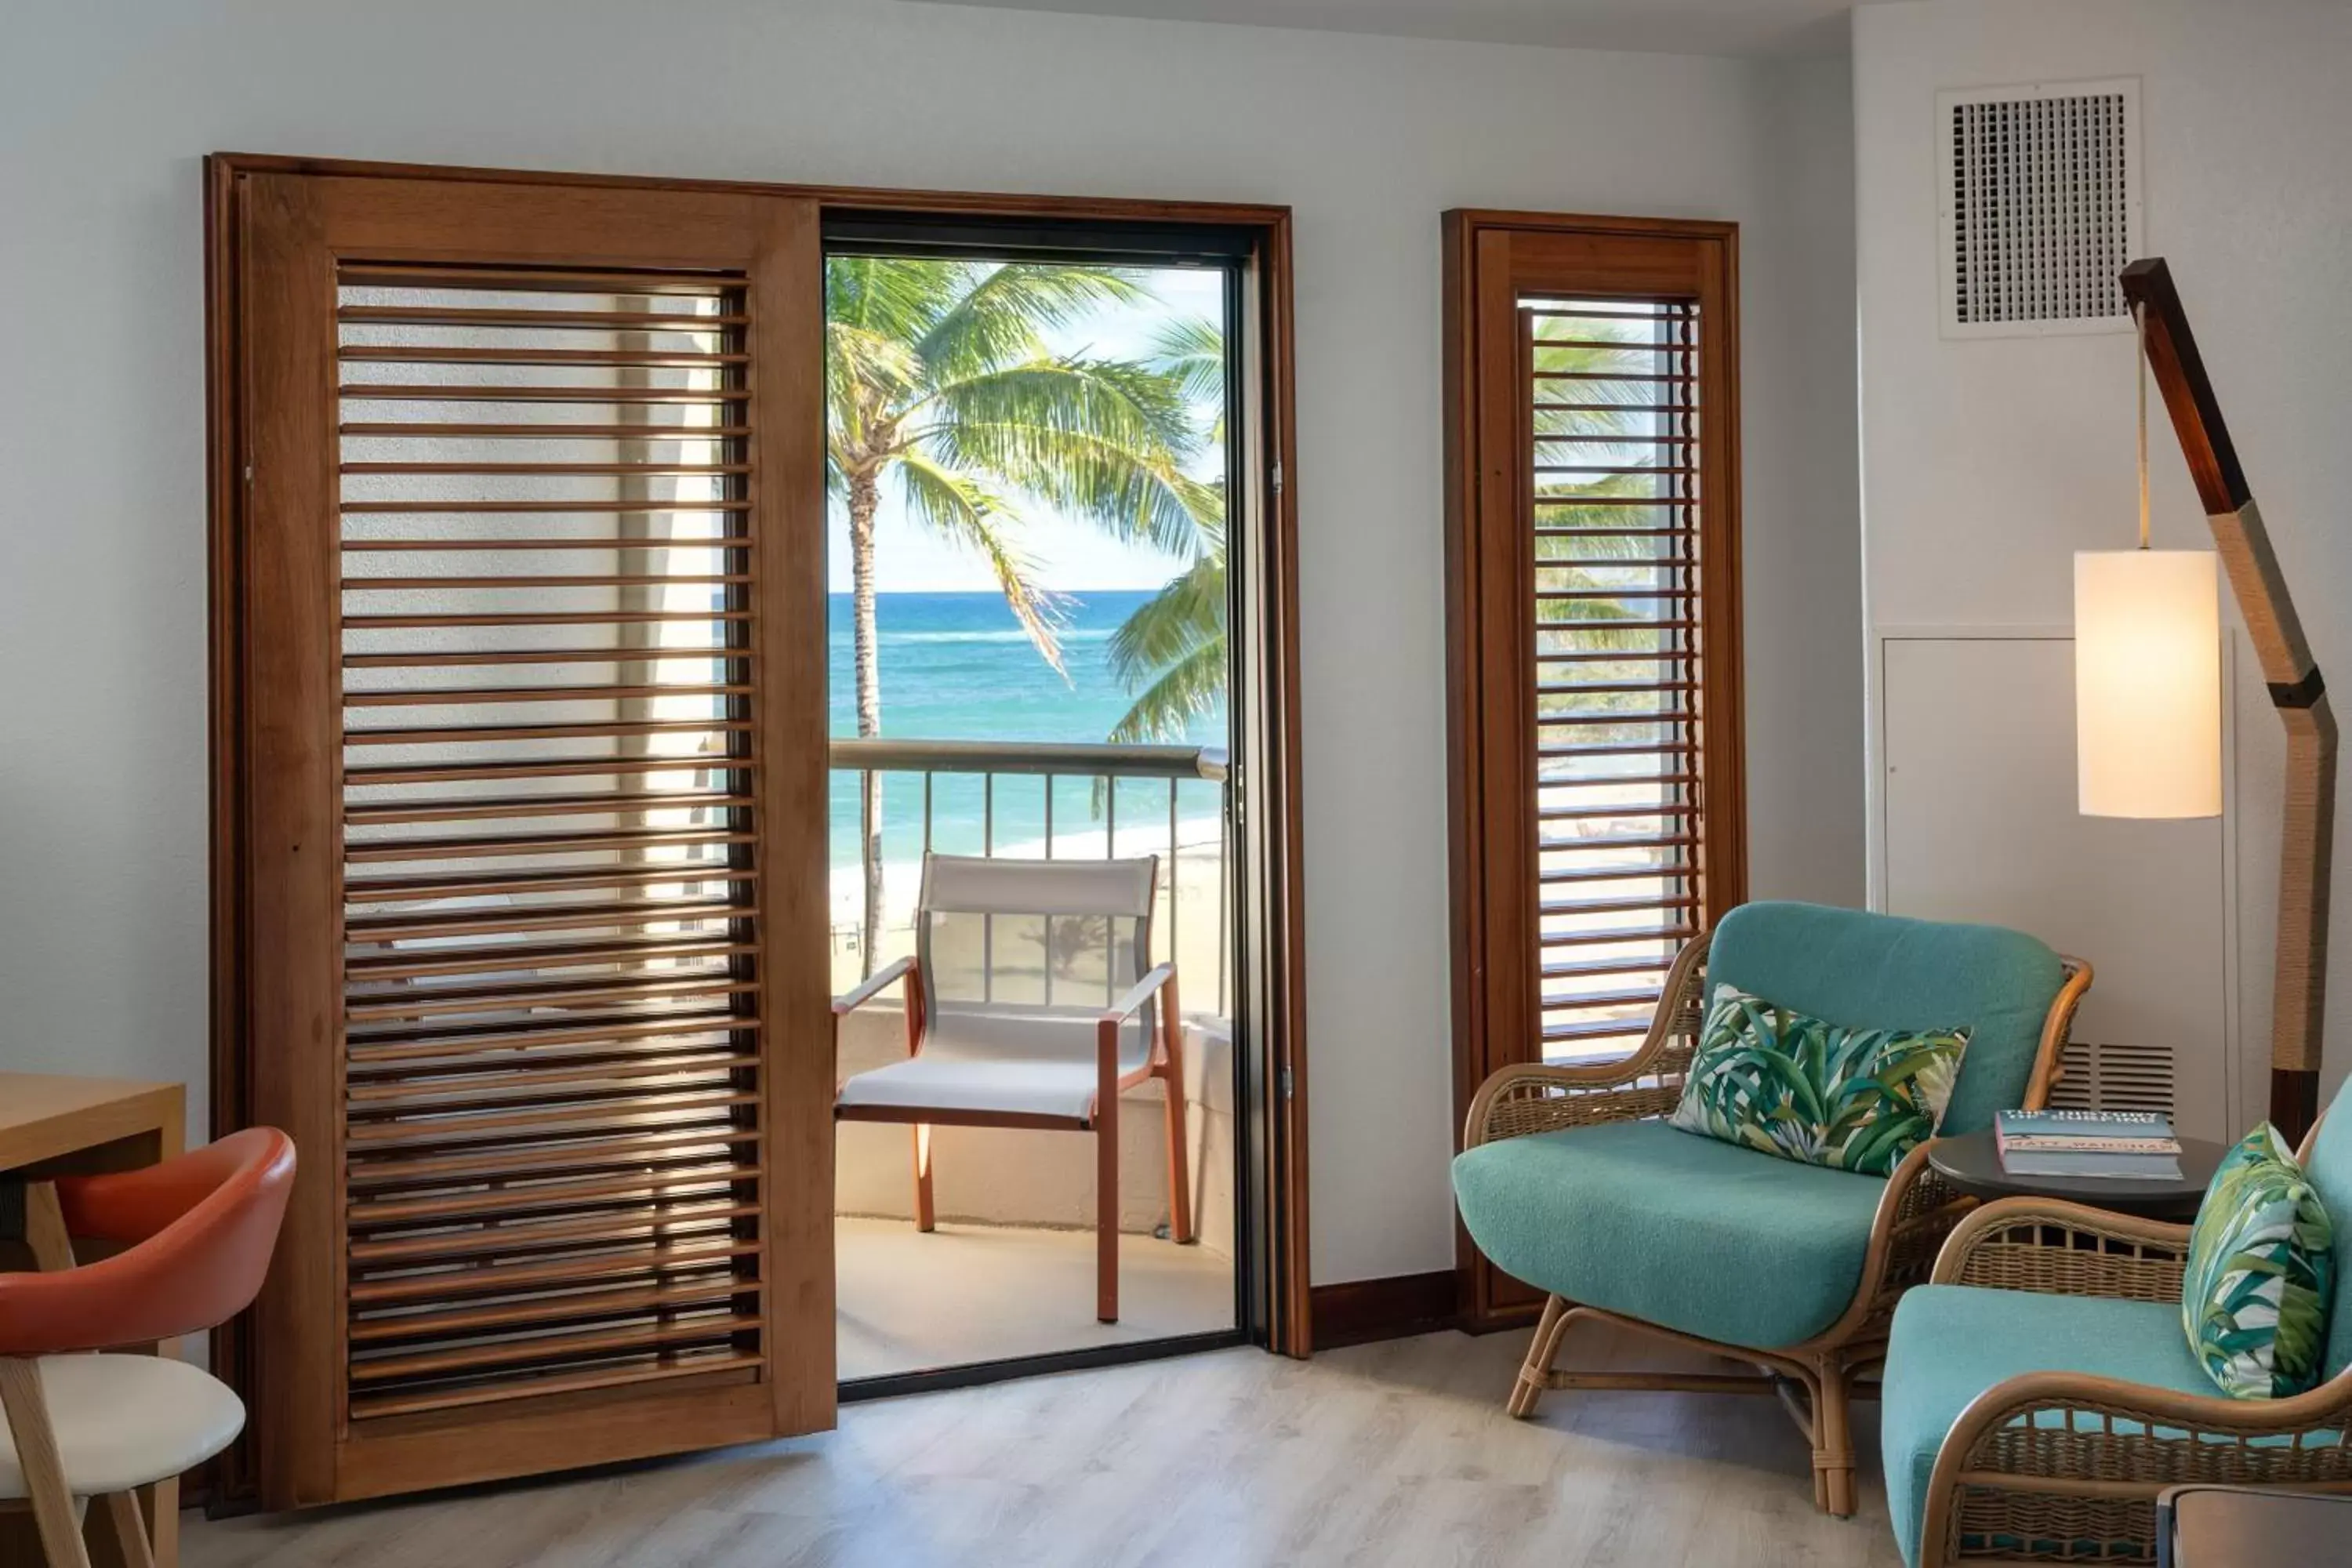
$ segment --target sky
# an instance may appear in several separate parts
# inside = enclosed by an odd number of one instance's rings
[[[1060,593],[1158,588],[1182,569],[1183,563],[1155,550],[1113,539],[1090,523],[1068,519],[1034,502],[1026,507],[1017,541],[1037,564],[1036,581]],[[1147,352],[1162,322],[1189,318],[1223,321],[1223,275],[1215,268],[1149,268],[1149,279],[1162,303],[1158,307],[1114,306],[1046,333],[1047,346],[1056,353],[1084,353],[1101,357],[1139,356]],[[895,487],[886,480],[877,530],[877,586],[880,593],[996,591],[996,580],[980,554],[910,523],[897,500]],[[845,595],[851,590],[845,514],[836,503],[828,521],[828,591]]]

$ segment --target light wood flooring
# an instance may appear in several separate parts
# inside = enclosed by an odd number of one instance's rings
[[[835,1219],[837,1371],[846,1380],[1228,1330],[1236,1322],[1232,1260],[1202,1245],[1179,1246],[1146,1234],[1120,1237],[1120,1321],[1108,1326],[1095,1320],[1097,1242],[1095,1232],[941,1223],[933,1233],[919,1233],[909,1221],[839,1216]]]
[[[1474,1339],[1448,1333],[1328,1352],[1305,1364],[1244,1350],[846,1406],[838,1432],[747,1449],[422,1500],[207,1524],[190,1518],[183,1546],[187,1568],[813,1568],[816,1565],[1255,1568],[1272,1564],[1528,1565],[1575,1568],[1889,1568],[1897,1562],[1875,1470],[1875,1406],[1858,1407],[1857,1447],[1865,1457],[1861,1515],[1834,1521],[1812,1510],[1807,1450],[1772,1400],[1641,1394],[1552,1394],[1533,1423],[1512,1423],[1501,1405],[1525,1333]]]

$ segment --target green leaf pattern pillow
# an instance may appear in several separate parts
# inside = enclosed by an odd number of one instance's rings
[[[1969,1033],[1965,1029],[1906,1032],[1848,1027],[1817,1019],[1722,984],[1716,987],[1680,1101],[1670,1121],[1674,1127],[1806,1163],[1885,1175],[1916,1146],[1934,1135],[1952,1092]]]
[[[2333,1262],[2331,1221],[2279,1133],[2266,1122],[2240,1141],[2219,1165],[2195,1222],[2183,1282],[2183,1323],[2190,1347],[2216,1384],[2233,1398],[2256,1399],[2290,1396],[2315,1386],[2322,1361]]]

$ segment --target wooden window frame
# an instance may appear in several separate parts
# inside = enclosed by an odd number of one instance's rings
[[[1746,826],[1739,543],[1738,226],[1734,223],[1459,209],[1444,215],[1444,340],[1453,977],[1456,1126],[1480,1084],[1498,1068],[1538,1059],[1540,974],[1533,957],[1536,900],[1531,740],[1534,722],[1529,453],[1517,317],[1523,294],[1696,298],[1710,323],[1705,331],[1701,610],[1703,727],[1700,783],[1708,921],[1746,899]],[[1542,1295],[1488,1265],[1457,1225],[1456,1306],[1461,1327],[1480,1332],[1531,1321]]]
[[[246,425],[239,347],[244,334],[237,237],[241,185],[252,175],[299,174],[350,179],[464,181],[524,187],[559,203],[565,194],[642,190],[791,198],[812,203],[817,216],[916,214],[1139,226],[1197,225],[1247,231],[1254,238],[1241,331],[1252,375],[1239,400],[1251,416],[1243,437],[1249,505],[1261,523],[1244,642],[1257,650],[1254,763],[1237,786],[1261,902],[1240,912],[1256,937],[1251,974],[1265,1030],[1248,1064],[1265,1174],[1260,1311],[1265,1349],[1301,1358],[1309,1352],[1307,1137],[1300,759],[1291,209],[1271,205],[980,194],[583,174],[219,153],[205,160],[211,736],[211,1125],[216,1135],[251,1123],[255,1096],[245,1057],[254,910],[247,869],[257,777],[256,717],[244,703],[247,630],[243,595]],[[249,1507],[261,1499],[252,1453],[241,1445],[215,1462],[208,1492],[214,1508]],[[248,1379],[256,1320],[251,1313],[213,1336],[212,1363],[234,1384]]]

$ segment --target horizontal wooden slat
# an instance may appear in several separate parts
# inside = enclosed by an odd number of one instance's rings
[[[551,1397],[657,1382],[669,1382],[725,1373],[755,1371],[765,1363],[758,1352],[735,1351],[720,1354],[677,1360],[648,1360],[615,1366],[479,1386],[462,1386],[440,1391],[352,1398],[349,1406],[353,1420],[364,1421],[476,1406],[525,1398]]]
[[[750,318],[740,313],[709,314],[620,310],[574,310],[553,309],[462,307],[436,304],[394,306],[340,305],[335,315],[341,322],[461,326],[516,326],[530,328],[610,328],[617,331],[712,331],[746,323]]]
[[[347,1205],[347,1222],[355,1229],[593,1205],[614,1198],[664,1197],[674,1194],[706,1192],[760,1179],[764,1173],[763,1166],[731,1161],[681,1166],[672,1170],[518,1184],[503,1183],[487,1188],[402,1198],[355,1198]]]
[[[534,552],[555,551],[589,552],[674,550],[699,551],[750,548],[754,542],[749,536],[686,534],[639,538],[605,537],[589,538],[547,537],[515,538],[478,537],[439,539],[375,539],[345,537],[340,545],[343,553],[420,552]]]
[[[729,1275],[711,1279],[640,1289],[578,1290],[556,1296],[468,1308],[360,1316],[350,1323],[349,1337],[356,1343],[380,1343],[419,1339],[458,1337],[538,1323],[653,1313],[759,1294],[759,1283]]]
[[[383,942],[443,940],[536,931],[638,927],[657,924],[751,921],[761,913],[755,905],[698,898],[563,906],[529,911],[508,907],[454,911],[345,917],[346,932],[354,941]]]
[[[1630,727],[1686,724],[1696,721],[1696,715],[1689,710],[1655,710],[1641,712],[1616,712],[1606,710],[1577,712],[1539,712],[1537,721],[1538,728],[1618,726]]]
[[[398,763],[347,765],[343,771],[347,785],[386,785],[477,781],[599,777],[681,772],[751,773],[757,766],[755,758],[714,752],[681,757],[658,756],[526,759],[444,763]]]
[[[345,879],[346,904],[488,897],[505,894],[617,889],[654,884],[747,882],[757,878],[754,869],[721,862],[688,861],[648,867],[503,872],[495,876],[438,874],[412,877],[376,877]]]
[[[751,582],[753,576],[745,573],[676,574],[647,571],[630,574],[569,574],[389,576],[345,575],[338,584],[341,592],[530,591],[586,587],[660,588],[719,585]]]
[[[466,859],[611,850],[628,851],[666,847],[756,842],[757,833],[721,826],[690,826],[586,834],[549,834],[482,837],[436,837],[346,843],[346,863],[358,864],[427,859]]]
[[[345,1018],[352,1024],[406,1018],[417,1019],[488,1011],[503,1007],[553,1006],[618,1001],[656,1001],[737,994],[757,990],[757,982],[719,973],[668,977],[641,975],[597,981],[551,981],[541,984],[515,983],[482,987],[407,987],[394,993],[372,993],[346,999]]]
[[[1655,692],[1696,690],[1700,683],[1692,679],[1662,679],[1643,681],[1565,682],[1538,682],[1534,692],[1539,697],[1554,696],[1573,697],[1587,695],[1635,695]]]
[[[437,291],[462,286],[498,291],[561,291],[579,289],[620,296],[683,296],[725,300],[742,281],[735,275],[679,268],[649,271],[363,261],[340,261],[336,274],[340,285],[400,286]]]
[[[1687,923],[1612,929],[1608,931],[1543,933],[1538,937],[1538,945],[1545,949],[1603,945],[1654,941],[1679,942],[1698,935],[1696,928]]]
[[[548,1049],[635,1039],[675,1038],[683,1041],[705,1035],[756,1031],[762,1027],[760,1018],[723,1014],[685,1016],[666,1014],[652,1018],[621,1019],[544,1028],[427,1032],[387,1030],[367,1039],[351,1041],[346,1048],[354,1070],[374,1064],[450,1062],[472,1053],[510,1053],[523,1049]],[[735,1100],[711,1100],[713,1106]]]
[[[473,627],[477,628],[570,626],[605,626],[720,622],[747,622],[753,618],[751,611],[721,609],[679,612],[602,609],[594,610],[543,612],[509,611],[418,614],[346,614],[341,618],[344,629],[355,631]],[[455,663],[458,661],[440,658],[434,663]]]
[[[467,500],[418,498],[392,500],[342,500],[337,509],[345,515],[417,514],[481,515],[568,514],[659,514],[749,511],[752,503],[745,498],[726,498],[694,500],[654,498],[617,500]]]
[[[1541,1000],[1541,1008],[1547,1012],[1577,1009],[1619,1008],[1631,1006],[1654,1007],[1663,993],[1662,987],[1653,986],[1643,989],[1602,993],[1562,994],[1545,993]]]
[[[619,386],[534,386],[425,383],[356,383],[341,384],[337,392],[345,405],[356,402],[492,404],[502,403],[570,403],[619,406],[719,404],[740,405],[751,401],[749,388],[733,386],[700,389]]]
[[[1534,413],[1601,413],[1620,416],[1632,412],[1648,415],[1696,415],[1703,412],[1697,405],[1691,403],[1643,403],[1636,405],[1599,402],[1589,403],[1548,401],[1538,399],[1530,405]]]
[[[606,1069],[646,1066],[667,1071],[662,1066],[750,1049],[729,1042],[724,1030],[684,1031],[670,1038],[658,1034],[550,1045],[533,1038],[483,1050],[468,1049],[453,1056],[445,1050],[429,1061],[355,1059],[346,1066],[350,1085],[398,1086],[411,1083],[454,1084],[476,1082],[513,1074],[583,1074],[582,1082]],[[635,1015],[650,1020],[672,1015],[655,1013]]]
[[[1693,834],[1654,836],[1578,837],[1539,840],[1539,852],[1546,854],[1684,847],[1698,841]],[[1663,872],[1672,868],[1659,868]]]
[[[1559,886],[1652,879],[1675,879],[1697,876],[1697,868],[1687,864],[1675,863],[1658,865],[1619,865],[1596,868],[1538,870],[1536,880],[1541,886]],[[1582,847],[1579,846],[1540,846],[1539,853],[1549,855]]]
[[[665,935],[634,941],[538,944],[501,944],[436,955],[398,952],[355,954],[346,960],[345,973],[352,982],[370,982],[512,971],[542,971],[612,964],[714,959],[756,953],[756,944],[717,939],[692,939]]]
[[[1545,1023],[1540,1033],[1546,1041],[1631,1038],[1645,1036],[1652,1022],[1648,1018],[1565,1023]]]
[[[697,1234],[760,1214],[759,1205],[746,1202],[721,1202],[707,1204],[653,1205],[583,1218],[518,1221],[514,1224],[439,1231],[392,1239],[360,1239],[349,1243],[348,1257],[353,1268],[381,1268],[473,1258],[513,1257],[579,1245],[660,1235]]]
[[[344,668],[479,668],[515,665],[575,664],[611,665],[665,662],[688,659],[712,663],[748,664],[756,658],[755,651],[748,647],[716,644],[705,647],[658,646],[540,649],[425,649],[343,652],[341,662]]]
[[[377,691],[345,691],[343,700],[345,708],[361,708],[511,705],[553,702],[596,701],[681,697],[726,697],[750,695],[755,689],[747,683],[727,684],[656,684],[531,686],[488,688],[415,688]]]
[[[706,441],[748,437],[751,426],[739,424],[724,425],[572,423],[487,423],[451,421],[347,421],[338,426],[338,435],[361,438],[420,437],[424,438],[670,441]]]
[[[1672,954],[1663,953],[1650,958],[1612,958],[1580,960],[1555,960],[1540,965],[1539,973],[1543,979],[1611,976],[1654,973],[1663,973],[1672,963]]]
[[[1696,895],[1671,895],[1662,894],[1635,899],[1603,898],[1598,899],[1543,899],[1538,900],[1538,913],[1549,916],[1628,913],[1696,907],[1697,900]]]
[[[748,363],[751,356],[742,352],[677,350],[634,350],[603,347],[566,348],[534,348],[489,345],[435,346],[411,344],[344,344],[338,346],[335,358],[345,363],[474,365],[571,365],[704,369]]]
[[[593,1121],[597,1130],[617,1131],[657,1123],[657,1119],[670,1112],[755,1105],[761,1098],[753,1092],[647,1100],[643,1106],[624,1111],[612,1107],[568,1108],[434,1120],[414,1122],[362,1123],[349,1128],[346,1136],[349,1147],[374,1151],[407,1148],[430,1148],[494,1140],[520,1131]]]
[[[656,460],[631,462],[544,461],[517,462],[433,460],[362,460],[341,462],[339,471],[347,476],[470,476],[491,477],[543,476],[610,477],[687,477],[738,475],[751,472],[751,464],[740,462],[692,463]]]
[[[1696,511],[1700,504],[1696,499],[1674,498],[1538,494],[1530,498],[1532,506],[1584,509],[1673,509]],[[1591,536],[1598,536],[1598,531],[1580,531]],[[421,505],[411,510],[431,510]]]
[[[709,1149],[753,1147],[762,1141],[760,1130],[745,1123],[639,1131],[515,1149],[476,1151],[426,1157],[404,1155],[352,1161],[346,1181],[355,1191],[378,1192],[480,1180],[520,1180],[611,1168],[646,1169],[668,1162],[706,1159]]]
[[[502,724],[346,728],[341,738],[346,746],[482,743],[604,737],[689,736],[705,733],[749,732],[753,727],[752,720],[716,716],[688,719],[590,721],[557,721]]]
[[[581,1332],[509,1338],[463,1348],[406,1354],[357,1356],[350,1363],[353,1382],[363,1384],[449,1374],[694,1342],[721,1340],[757,1330],[762,1321],[757,1315],[730,1313],[693,1316],[679,1320]]]
[[[348,826],[569,816],[628,816],[678,809],[751,810],[757,805],[754,797],[720,791],[674,791],[627,793],[618,791],[588,795],[505,797],[501,798],[454,797],[387,803],[347,802],[343,816]]]
[[[1696,742],[1654,742],[1636,744],[1578,744],[1540,746],[1535,749],[1538,758],[1566,760],[1579,757],[1642,756],[1655,753],[1690,753],[1697,749]],[[1596,784],[1618,782],[1603,777],[1597,777],[1590,781]],[[1538,782],[1545,784],[1557,782],[1546,779]]]
[[[1621,817],[1683,817],[1696,815],[1699,808],[1694,802],[1632,802],[1593,806],[1562,807],[1539,807],[1537,814],[1538,821],[1588,820]],[[1596,778],[1591,782],[1596,785],[1606,781]]]

